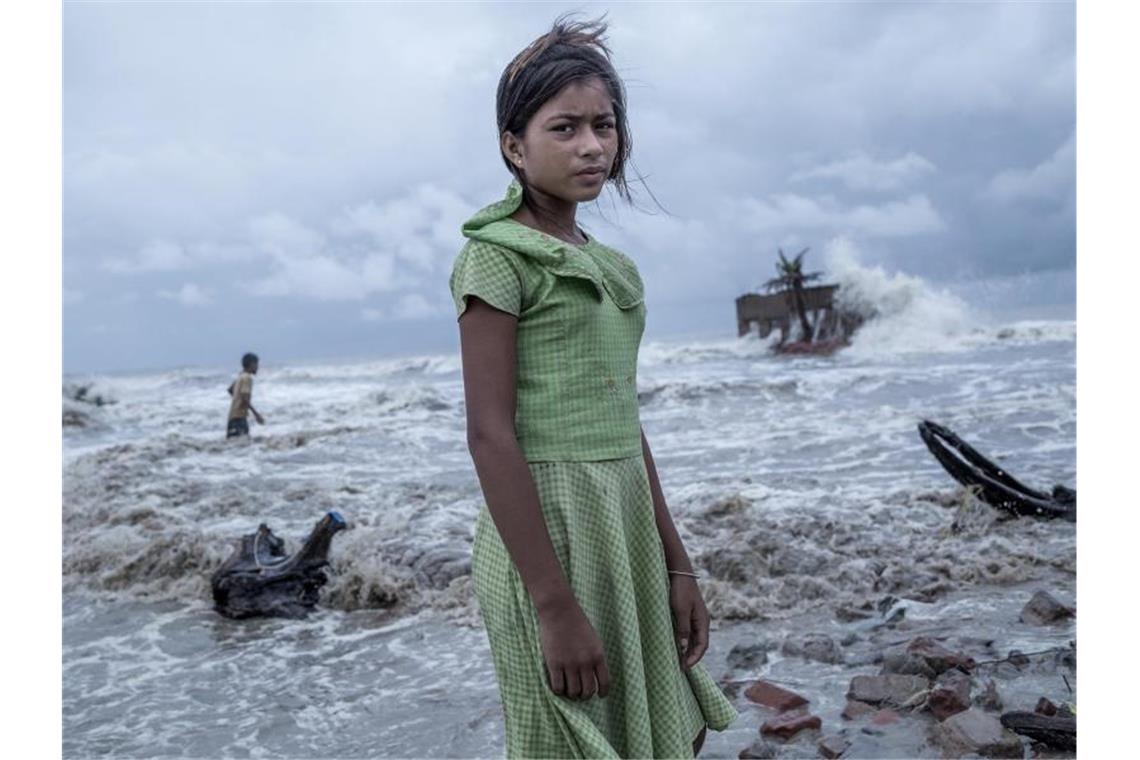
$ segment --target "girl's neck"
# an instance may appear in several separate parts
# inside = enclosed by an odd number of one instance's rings
[[[527,188],[526,201],[510,216],[514,220],[565,242],[577,245],[585,244],[588,239],[576,224],[576,214],[577,202],[567,201],[531,188]]]

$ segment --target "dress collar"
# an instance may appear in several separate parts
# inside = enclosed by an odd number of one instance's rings
[[[483,208],[462,226],[462,232],[467,238],[504,247],[533,261],[557,276],[585,279],[593,284],[600,299],[605,291],[620,309],[630,309],[643,302],[643,287],[635,266],[625,256],[600,244],[591,235],[585,244],[578,247],[509,218],[522,205],[522,186],[516,181],[511,182],[505,198]]]

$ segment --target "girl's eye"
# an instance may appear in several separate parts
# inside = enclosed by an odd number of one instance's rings
[[[562,124],[553,127],[552,130],[553,131],[566,134],[573,131],[573,125],[569,124]]]
[[[616,125],[611,122],[604,122],[598,125],[598,129],[614,129]]]

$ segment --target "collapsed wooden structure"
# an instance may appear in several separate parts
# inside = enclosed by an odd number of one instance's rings
[[[798,320],[793,291],[789,290],[771,294],[748,293],[736,298],[736,311],[739,337],[754,331],[760,338],[765,338],[775,329],[781,330],[781,343],[788,341],[792,327]],[[812,336],[801,336],[800,339],[817,340],[821,341],[847,337],[859,324],[853,315],[841,314],[833,302],[839,285],[821,285],[801,288],[805,310],[813,332]]]

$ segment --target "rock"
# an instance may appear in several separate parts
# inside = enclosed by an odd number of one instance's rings
[[[760,729],[761,734],[773,736],[786,740],[791,738],[801,731],[807,729],[821,729],[822,720],[817,716],[805,713],[791,712],[779,715],[765,722]]]
[[[971,685],[969,676],[955,670],[945,672],[939,678],[928,697],[926,703],[933,715],[940,721],[944,720],[952,715],[969,709],[971,705]]]
[[[1038,590],[1020,613],[1020,618],[1022,622],[1034,625],[1044,625],[1071,618],[1075,616],[1075,610],[1063,604],[1047,592]]]
[[[1029,658],[1019,650],[1014,649],[1010,651],[1007,657],[1007,661],[1019,668],[1027,667],[1030,663]]]
[[[848,623],[867,620],[875,616],[875,612],[868,604],[863,607],[855,607],[851,605],[841,605],[835,608],[835,613],[836,619],[843,623]]]
[[[997,689],[996,684],[993,679],[988,679],[982,692],[975,696],[973,701],[975,705],[989,711],[1001,712],[1004,706],[1002,699]]]
[[[1058,709],[1056,705],[1047,698],[1043,696],[1038,701],[1035,707],[1035,713],[1047,716],[1053,716],[1057,714]]]
[[[876,708],[868,703],[855,700],[848,699],[847,703],[840,716],[846,720],[855,720],[865,715],[875,712]]]
[[[874,651],[861,654],[851,655],[846,658],[845,664],[850,667],[857,667],[881,664],[884,660],[884,654],[880,651]]]
[[[889,725],[899,721],[900,715],[895,711],[888,709],[881,709],[872,714],[870,719],[870,723],[878,726]]]
[[[921,658],[937,675],[952,669],[956,669],[966,672],[972,671],[976,664],[973,659],[959,652],[953,652],[929,637],[921,636],[912,640],[908,645],[906,650],[908,654]]]
[[[745,695],[750,701],[772,708],[780,712],[784,712],[808,704],[808,700],[800,695],[763,680],[758,680],[746,690]]]
[[[901,705],[917,692],[929,688],[930,683],[927,678],[915,675],[887,674],[878,676],[866,675],[854,676],[846,696],[851,699],[877,705],[887,704],[897,706]]]
[[[937,674],[922,657],[904,652],[895,651],[884,655],[881,673],[885,674],[890,673],[908,675],[917,675],[929,679],[935,678]]]
[[[986,757],[1003,758],[1019,758],[1023,756],[1022,742],[1016,735],[1004,728],[998,719],[976,708],[953,714],[934,728],[934,738],[946,753],[954,755],[973,753]]]
[[[726,663],[730,669],[743,670],[755,670],[768,662],[768,650],[772,647],[765,643],[748,645],[738,644],[731,649],[726,658]]]
[[[844,662],[844,655],[839,646],[830,636],[818,633],[811,633],[798,640],[789,637],[784,641],[781,652],[788,656],[799,656],[809,660],[830,664],[838,664]]]
[[[859,641],[860,637],[853,631],[848,631],[841,639],[839,643],[844,647],[848,647]]]
[[[820,756],[830,760],[834,760],[841,757],[852,744],[843,737],[838,735],[822,738],[818,746]]]
[[[779,748],[759,737],[747,748],[739,753],[738,757],[742,760],[773,760],[779,756]]]

